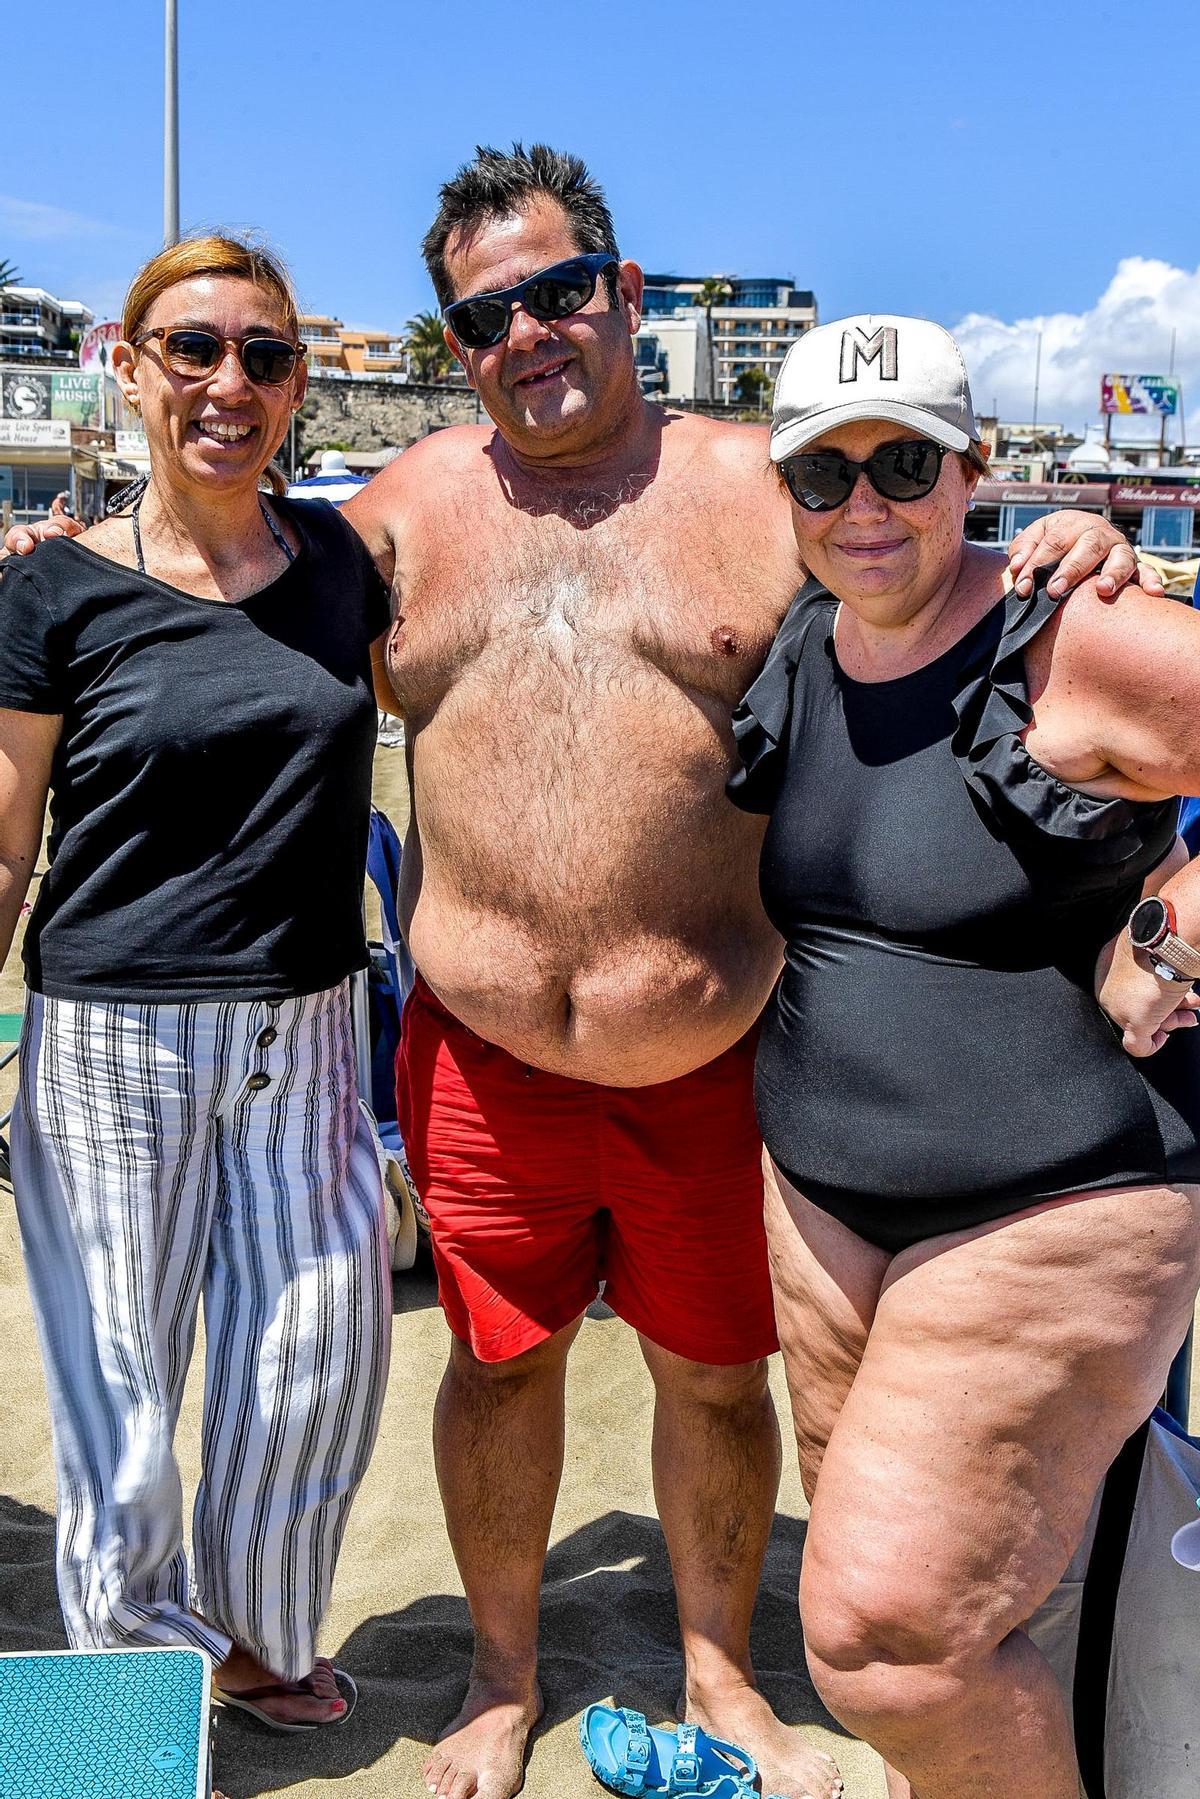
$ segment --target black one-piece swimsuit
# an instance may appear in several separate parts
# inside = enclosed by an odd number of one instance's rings
[[[1093,1189],[1200,1179],[1200,1030],[1181,1030],[1151,1059],[1130,1059],[1093,996],[1097,952],[1124,925],[1146,877],[1173,845],[1178,805],[1094,798],[1062,784],[1032,759],[1018,737],[1031,718],[1022,652],[1057,607],[1041,585],[1029,600],[1010,594],[935,662],[894,680],[859,684],[841,671],[832,642],[836,601],[813,581],[795,599],[763,669],[734,718],[744,769],[730,781],[730,797],[745,809],[771,814],[759,871],[763,901],[786,946],[785,968],[763,1020],[756,1070],[756,1100],[763,1137],[775,1162],[808,1198],[866,1239],[893,1252],[926,1238],[992,1221],[1044,1199]]]

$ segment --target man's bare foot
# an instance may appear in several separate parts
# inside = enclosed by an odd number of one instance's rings
[[[537,1684],[504,1683],[472,1677],[462,1709],[442,1733],[423,1770],[428,1791],[444,1799],[511,1799],[524,1785],[524,1759],[529,1734],[542,1715],[543,1703]]]
[[[335,1722],[345,1713],[347,1703],[339,1691],[332,1664],[326,1657],[317,1658],[310,1677],[313,1692],[256,1698],[253,1703],[275,1720],[287,1724],[327,1724]],[[214,1692],[216,1697],[226,1694],[234,1698],[251,1690],[278,1683],[278,1677],[247,1651],[236,1644],[214,1675]]]
[[[748,1751],[759,1765],[762,1795],[781,1795],[783,1799],[841,1799],[844,1783],[832,1758],[808,1742],[798,1731],[779,1721],[758,1689],[743,1680],[702,1695],[696,1689],[681,1696],[681,1709],[688,1720],[702,1727],[709,1735],[734,1743]]]

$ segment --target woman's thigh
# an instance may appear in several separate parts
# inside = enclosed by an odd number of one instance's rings
[[[856,1376],[891,1258],[806,1200],[765,1156],[765,1215],[778,1336],[783,1354],[802,1478],[810,1504],[827,1441]]]
[[[1200,1272],[1200,1187],[1103,1191],[1042,1206],[993,1225],[915,1246],[894,1259],[883,1284],[865,1352],[828,1444],[809,1529],[802,1594],[811,1645],[821,1654],[824,1617],[843,1649],[857,1632],[864,1656],[880,1646],[894,1654],[898,1635],[917,1657],[985,1653],[1028,1618],[1059,1580],[1083,1531],[1096,1490],[1122,1442],[1152,1410],[1191,1319]]]

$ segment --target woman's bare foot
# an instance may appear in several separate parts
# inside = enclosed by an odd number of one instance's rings
[[[744,1747],[759,1765],[762,1795],[781,1795],[785,1799],[841,1799],[844,1783],[832,1758],[806,1741],[800,1733],[777,1718],[761,1693],[752,1685],[742,1680],[703,1694],[693,1689],[680,1697],[684,1715],[710,1735]]]
[[[424,1768],[427,1791],[444,1799],[453,1792],[454,1799],[512,1799],[523,1787],[525,1753],[529,1734],[542,1715],[543,1701],[536,1683],[503,1682],[472,1677],[461,1711],[444,1730]]]
[[[339,1692],[332,1664],[326,1657],[317,1658],[309,1679],[312,1689],[309,1693],[272,1695],[255,1698],[254,1704],[276,1721],[284,1724],[317,1725],[334,1723],[346,1712],[347,1702]],[[279,1678],[246,1650],[236,1644],[214,1675],[214,1693],[216,1697],[226,1694],[234,1698],[260,1687],[280,1683]]]

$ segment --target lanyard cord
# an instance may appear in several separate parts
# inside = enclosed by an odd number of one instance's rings
[[[295,553],[280,529],[260,494],[259,503],[262,516],[275,543],[283,553],[288,564],[294,561]],[[138,571],[143,574],[147,573],[141,537],[139,517],[140,508],[145,492],[145,487],[138,494],[131,511],[131,518]]]

